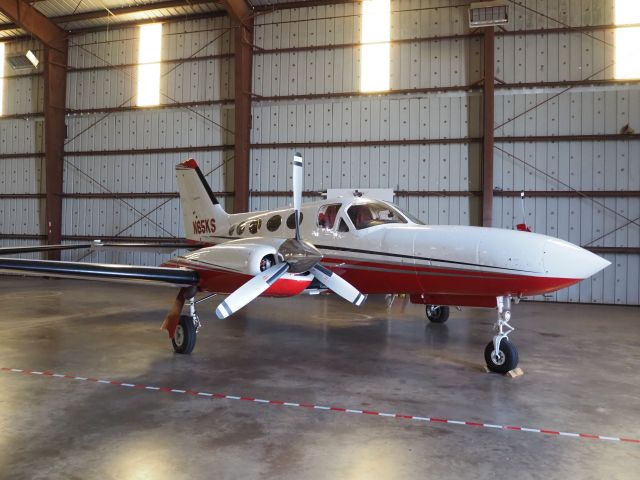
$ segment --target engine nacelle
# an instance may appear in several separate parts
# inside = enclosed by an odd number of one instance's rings
[[[253,238],[234,240],[218,245],[201,249],[185,255],[186,260],[217,269],[228,270],[237,273],[254,276],[279,261],[277,257],[278,249],[285,239]],[[265,264],[265,259],[271,262]]]

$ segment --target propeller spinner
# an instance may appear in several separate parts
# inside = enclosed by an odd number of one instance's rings
[[[277,264],[260,273],[229,295],[216,309],[216,315],[222,320],[243,307],[266,291],[269,287],[288,272],[296,274],[309,272],[330,290],[352,303],[359,306],[365,301],[366,295],[361,294],[356,288],[333,272],[323,267],[319,263],[323,257],[320,251],[311,243],[302,239],[300,232],[300,222],[302,198],[303,168],[302,157],[300,153],[295,153],[293,161],[293,202],[295,221],[295,238],[285,240],[278,250],[278,257],[283,259],[283,262]]]

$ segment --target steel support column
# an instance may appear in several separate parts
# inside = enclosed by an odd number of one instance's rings
[[[249,18],[243,23],[236,23],[235,36],[235,93],[234,164],[234,188],[235,192],[234,207],[235,213],[249,211],[250,140],[251,126],[251,100],[252,78],[252,59],[253,19]]]
[[[47,235],[49,244],[60,244],[62,239],[62,205],[63,183],[64,145],[66,135],[65,115],[66,101],[66,82],[67,44],[66,40],[62,49],[45,46],[44,71],[44,114],[46,189],[46,218]],[[60,259],[60,251],[52,251],[47,255],[51,259]]]
[[[494,26],[483,28],[484,39],[483,44],[484,67],[483,72],[483,139],[482,178],[482,189],[483,193],[482,208],[482,226],[488,227],[492,227],[493,192],[494,188],[493,175],[494,123],[494,96],[495,74],[494,70],[495,58],[494,48],[495,46],[495,37]]]
[[[49,244],[57,244],[61,242],[62,204],[62,178],[64,156],[66,91],[66,77],[68,46],[67,33],[23,0],[0,0],[0,10],[8,16],[16,25],[32,34],[44,45],[44,71],[45,85],[44,100],[45,138],[46,202],[46,217],[47,239]],[[60,259],[59,252],[51,251],[47,256],[51,259]]]
[[[234,58],[235,68],[235,129],[233,175],[233,184],[235,192],[233,207],[234,213],[249,211],[249,156],[251,136],[251,84],[253,56],[253,9],[246,0],[221,0],[224,7],[233,21],[235,32],[235,54]]]
[[[234,207],[234,213],[249,211],[250,140],[251,124],[251,106],[253,31],[253,9],[246,0],[220,0],[232,19],[235,30],[235,54],[234,58],[235,68],[235,96],[234,103],[235,107],[234,158],[234,188],[235,192]]]

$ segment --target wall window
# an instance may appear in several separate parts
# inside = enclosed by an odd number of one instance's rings
[[[160,70],[162,23],[140,25],[140,33],[138,63],[137,90],[137,106],[154,106],[159,104],[160,98]]]
[[[360,88],[362,92],[387,91],[390,87],[390,42],[390,0],[363,0],[362,5],[361,46],[361,81]]]
[[[615,24],[621,27],[615,29],[615,79],[627,79],[640,78],[640,61],[638,60],[640,39],[640,27],[624,27],[624,25],[635,24],[640,24],[640,1],[636,0],[616,0],[615,7]]]
[[[4,83],[4,76],[5,54],[5,44],[0,42],[0,116],[4,115],[3,114],[3,105]]]

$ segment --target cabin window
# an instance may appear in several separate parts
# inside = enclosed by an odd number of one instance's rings
[[[282,221],[282,217],[279,215],[273,215],[267,222],[267,229],[271,232],[275,232],[281,225]]]
[[[338,231],[341,232],[349,232],[349,228],[344,220],[344,219],[341,218],[339,224]]]
[[[257,220],[252,220],[249,224],[248,229],[251,234],[255,234],[258,232],[262,225],[262,220],[260,219],[255,219]]]
[[[295,229],[295,212],[291,213],[287,219],[286,224],[289,229]],[[300,225],[302,225],[303,221],[303,215],[301,211],[300,213]]]
[[[236,230],[236,226],[235,224],[231,226],[229,230],[229,235],[233,235],[235,228]]]
[[[332,230],[335,224],[336,218],[339,210],[342,204],[329,204],[321,207],[318,214],[317,223],[318,227],[322,228],[326,230]]]
[[[246,222],[241,222],[237,227],[236,232],[238,235],[242,235],[244,232],[246,226]]]

